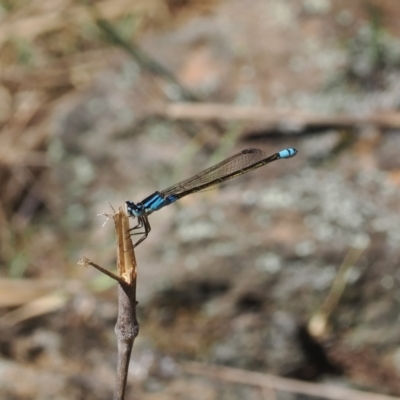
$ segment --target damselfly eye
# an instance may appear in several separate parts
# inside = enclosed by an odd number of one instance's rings
[[[135,202],[129,201],[125,201],[127,213],[131,216],[136,216],[140,214],[142,207],[139,206],[134,203]]]

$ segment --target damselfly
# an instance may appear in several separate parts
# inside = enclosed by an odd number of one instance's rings
[[[130,230],[132,231],[144,228],[143,232],[132,233],[142,235],[135,245],[135,247],[145,240],[151,229],[148,217],[151,213],[160,209],[190,194],[210,189],[218,186],[222,183],[251,171],[276,160],[291,158],[297,154],[297,150],[293,148],[287,148],[266,158],[264,151],[257,149],[250,148],[244,150],[205,170],[192,177],[174,185],[162,191],[158,191],[152,194],[139,203],[135,203],[131,201],[126,201],[126,208],[129,215],[138,219],[138,224]]]

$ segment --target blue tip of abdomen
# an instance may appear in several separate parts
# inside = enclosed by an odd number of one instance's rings
[[[296,155],[297,154],[297,150],[293,148],[288,148],[283,150],[278,153],[281,159],[282,158],[290,158]]]

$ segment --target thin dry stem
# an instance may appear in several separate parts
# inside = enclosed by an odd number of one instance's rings
[[[329,319],[331,315],[336,308],[343,294],[347,284],[347,278],[348,272],[356,263],[366,248],[351,247],[339,269],[328,294],[323,302],[316,312],[312,315],[307,325],[308,332],[315,338],[322,337],[327,331]]]
[[[352,127],[363,125],[371,125],[383,128],[400,128],[400,114],[396,112],[378,112],[360,117],[356,116],[343,114],[330,116],[322,116],[318,114],[291,110],[276,110],[264,107],[255,107],[210,103],[170,103],[155,111],[156,114],[175,120],[218,121],[245,121],[262,122],[264,130],[275,128],[283,130],[300,132],[305,127],[316,127],[326,126],[339,128]]]
[[[129,232],[129,221],[128,217],[121,207],[113,216],[117,238],[117,245],[118,275],[94,263],[90,260],[86,258],[82,258],[78,264],[89,265],[105,274],[119,283],[118,292],[118,315],[115,330],[118,342],[118,360],[116,380],[113,399],[116,400],[123,400],[125,396],[129,362],[134,341],[139,331],[139,326],[136,315],[136,286],[137,270],[136,261],[133,244]]]
[[[369,393],[341,387],[298,381],[291,379],[279,377],[267,374],[213,365],[208,365],[192,362],[181,363],[182,370],[187,373],[209,377],[210,378],[248,385],[253,385],[291,393],[303,394],[320,398],[335,400],[399,400],[399,397],[395,397],[379,394]]]

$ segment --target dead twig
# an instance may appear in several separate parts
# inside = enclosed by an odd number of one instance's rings
[[[115,274],[94,263],[86,258],[82,258],[78,263],[82,265],[89,265],[104,273],[119,283],[118,294],[118,315],[115,330],[118,342],[118,360],[117,373],[113,399],[116,400],[123,400],[125,396],[126,384],[130,357],[134,341],[138,334],[139,330],[139,326],[136,315],[136,276],[137,278],[136,262],[133,245],[129,232],[129,219],[125,212],[120,208],[113,216],[117,237],[118,275]]]
[[[359,391],[357,390],[322,384],[304,382],[257,372],[253,372],[237,369],[213,365],[209,365],[193,362],[186,362],[181,364],[182,370],[187,373],[204,376],[214,379],[218,379],[231,382],[270,388],[276,390],[294,393],[299,393],[320,398],[335,400],[399,400],[400,398],[396,397]]]
[[[249,121],[262,123],[265,130],[275,130],[300,133],[307,128],[335,128],[339,129],[356,127],[362,125],[372,125],[384,129],[391,129],[400,128],[400,113],[395,111],[391,112],[382,112],[361,116],[344,115],[326,116],[305,112],[293,110],[274,110],[264,107],[250,107],[210,103],[170,103],[161,108],[155,110],[156,115],[175,120],[218,121]]]

